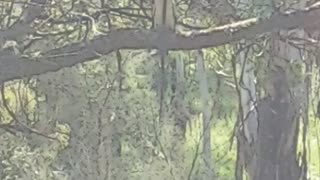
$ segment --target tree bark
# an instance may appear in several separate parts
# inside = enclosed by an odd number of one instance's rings
[[[304,112],[307,105],[307,99],[306,95],[301,88],[305,87],[303,82],[299,82],[294,84],[291,81],[294,73],[290,70],[291,62],[295,61],[302,64],[302,58],[299,50],[290,46],[287,42],[281,41],[278,35],[272,33],[271,38],[268,56],[264,56],[269,63],[267,73],[269,78],[265,83],[267,96],[257,103],[257,114],[258,126],[257,137],[251,144],[246,138],[245,133],[239,131],[238,136],[238,140],[240,143],[240,155],[243,161],[243,165],[248,175],[248,179],[253,180],[297,180],[306,179],[306,171],[307,167],[305,157],[305,150],[302,151],[302,158],[297,156],[297,152],[299,128],[301,125],[299,112]],[[290,34],[299,38],[304,38],[304,32],[301,30],[294,30],[290,32],[279,32],[279,34],[284,35]],[[300,8],[305,6],[305,2],[301,1],[295,7]],[[285,2],[285,6],[290,6],[290,2]],[[304,122],[304,126],[308,123]],[[284,60],[291,60],[289,62]]]
[[[267,91],[268,95],[259,102],[257,108],[259,124],[257,138],[253,143],[248,143],[243,137],[241,140],[244,159],[244,165],[249,175],[249,180],[268,180],[272,179],[279,180],[298,180],[301,178],[305,178],[305,174],[299,164],[297,156],[297,146],[299,127],[299,120],[298,111],[301,107],[295,105],[300,103],[297,95],[291,97],[291,93],[297,94],[289,88],[288,76],[292,76],[288,70],[290,65],[286,63],[279,63],[284,61],[282,59],[271,57],[270,62],[269,80],[267,83],[268,88]],[[277,48],[277,51],[285,47],[276,46],[274,43],[279,43],[279,39],[273,39],[273,47]]]

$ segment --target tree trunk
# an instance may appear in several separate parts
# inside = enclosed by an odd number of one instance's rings
[[[197,64],[197,73],[199,82],[200,90],[201,101],[203,121],[203,160],[205,164],[205,174],[204,179],[213,179],[214,177],[213,163],[211,151],[211,123],[210,116],[211,118],[210,106],[209,102],[210,98],[207,79],[204,62],[202,50],[198,50],[196,58]]]
[[[239,153],[241,164],[247,172],[248,180],[297,180],[306,179],[306,161],[304,157],[306,153],[305,148],[302,152],[302,158],[297,156],[298,137],[300,122],[300,112],[306,113],[305,109],[307,105],[307,99],[306,94],[303,90],[305,86],[304,82],[292,83],[293,72],[290,67],[293,60],[297,62],[302,59],[301,55],[298,49],[292,47],[286,42],[281,41],[278,35],[273,34],[270,43],[270,47],[265,60],[269,62],[267,73],[268,79],[265,83],[267,96],[257,103],[257,112],[258,130],[253,142],[249,142],[245,131],[238,130]],[[302,39],[304,35],[302,30],[294,30],[290,32],[291,36],[296,36]],[[300,1],[295,8],[304,7],[304,2]],[[289,7],[291,2],[285,2],[284,6]],[[284,35],[290,34],[287,32],[279,32]],[[307,118],[304,117],[304,127],[307,125],[305,122]],[[305,134],[305,127],[302,134]]]
[[[185,94],[185,88],[184,65],[184,60],[177,58],[171,58],[170,61],[171,71],[171,75],[172,79],[174,79],[171,83],[172,96],[171,101],[171,107],[173,115],[173,123],[171,124],[173,127],[171,146],[170,153],[170,158],[174,166],[173,169],[174,178],[178,180],[182,179],[186,179],[185,174],[180,172],[184,172],[186,167],[184,149],[185,136],[187,123],[189,120],[190,116],[188,112],[186,107]]]
[[[239,104],[238,125],[239,131],[241,131],[243,136],[239,136],[239,138],[246,138],[246,144],[250,144],[256,140],[257,138],[258,124],[256,103],[257,99],[256,94],[255,80],[256,78],[254,74],[254,63],[248,60],[248,56],[250,53],[250,49],[246,49],[240,52],[238,58],[237,56],[237,61],[239,65],[237,69],[240,71],[236,73],[240,75],[239,84],[239,99],[240,103]],[[241,180],[243,171],[241,165],[241,156],[237,155],[236,173],[237,180]],[[242,144],[238,142],[237,145],[241,153],[243,150]],[[237,49],[243,48],[242,43],[239,43]]]
[[[299,127],[299,117],[298,113],[301,107],[300,104],[301,99],[299,94],[290,88],[288,77],[292,76],[288,63],[285,63],[281,58],[270,57],[269,76],[269,81],[266,82],[268,96],[262,99],[258,104],[257,110],[258,114],[258,122],[259,122],[257,138],[253,143],[249,143],[245,138],[239,138],[241,143],[244,160],[244,165],[247,171],[250,180],[268,180],[272,179],[279,180],[298,180],[301,178],[305,178],[305,174],[299,164],[297,156],[297,146]],[[272,46],[277,54],[281,54],[281,52],[284,48],[278,39],[272,39]]]

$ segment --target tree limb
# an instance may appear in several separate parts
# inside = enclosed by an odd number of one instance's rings
[[[156,30],[150,30],[126,29],[114,30],[105,35],[100,35],[87,42],[74,43],[63,47],[46,52],[37,57],[36,60],[17,55],[8,55],[4,56],[0,54],[0,83],[6,81],[24,77],[29,77],[42,74],[48,72],[54,72],[67,67],[71,67],[77,64],[98,58],[103,54],[105,55],[119,49],[149,49],[158,48],[160,44],[165,43],[168,50],[188,50],[212,47],[218,46],[243,39],[251,39],[256,37],[257,35],[269,32],[276,32],[280,30],[288,30],[298,28],[312,27],[320,22],[320,1],[311,6],[302,10],[283,14],[276,14],[268,19],[260,21],[255,18],[249,19],[231,24],[214,28],[210,30],[200,32],[189,36],[176,34],[172,32],[161,33],[161,38]],[[0,37],[2,36],[4,32],[0,33]],[[16,33],[8,33],[11,35]]]

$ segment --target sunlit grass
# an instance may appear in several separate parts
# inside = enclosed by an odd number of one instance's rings
[[[311,179],[320,179],[320,132],[319,119],[317,118],[311,117],[310,119],[307,136],[307,140],[308,158],[307,156],[309,171],[309,175]],[[299,148],[303,147],[302,146],[301,144]]]
[[[232,135],[233,125],[233,121],[229,122],[225,120],[213,120],[211,131],[211,145],[213,162],[214,166],[214,170],[217,174],[219,178],[224,179],[234,179],[234,167],[236,159],[236,144],[234,144],[230,150],[230,139]],[[187,143],[186,143],[188,163],[190,163],[194,160],[195,153],[199,145],[197,161],[201,161],[202,156],[202,141],[203,136],[202,134],[203,130],[202,123],[204,121],[197,119],[199,120],[193,120],[192,123],[191,128],[188,128],[186,134]]]

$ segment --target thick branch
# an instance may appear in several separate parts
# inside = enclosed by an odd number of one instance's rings
[[[96,38],[86,43],[76,43],[57,49],[45,53],[36,60],[32,60],[22,57],[13,56],[1,57],[0,64],[0,82],[23,77],[27,77],[55,71],[97,58],[102,54],[107,54],[118,49],[147,49],[159,47],[159,44],[165,43],[170,50],[188,50],[218,46],[243,39],[250,39],[255,37],[259,34],[278,31],[282,29],[285,30],[308,27],[319,23],[320,16],[320,2],[312,6],[301,11],[284,14],[278,14],[273,16],[269,19],[259,22],[255,18],[239,22],[229,25],[212,29],[211,31],[203,32],[187,37],[182,35],[178,35],[171,32],[165,33],[158,33],[157,31],[147,30],[125,29],[110,32],[106,35],[97,36]]]

